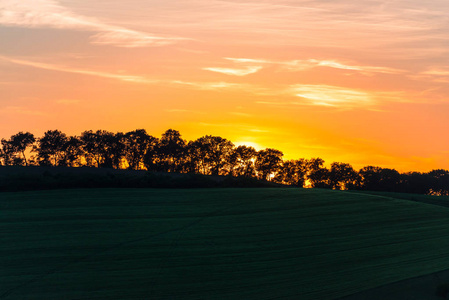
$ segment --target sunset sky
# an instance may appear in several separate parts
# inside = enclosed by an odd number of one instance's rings
[[[335,161],[351,163],[357,169],[367,165],[376,165],[406,171],[428,171],[438,168],[449,169],[449,1],[385,0],[237,0],[128,0],[124,1],[56,0],[0,0],[0,137],[7,138],[20,131],[29,131],[40,137],[48,129],[58,129],[70,135],[78,135],[83,131],[101,129],[124,132],[140,128],[157,137],[168,128],[178,129],[185,139],[192,140],[207,134],[223,136],[236,144],[248,144],[260,149],[270,147],[283,151],[286,159],[320,157],[328,163]]]

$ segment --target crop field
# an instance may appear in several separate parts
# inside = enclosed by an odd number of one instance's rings
[[[91,189],[6,193],[0,193],[0,299],[289,299],[333,299],[392,282],[449,268],[449,208],[417,202],[373,195],[314,189],[271,188],[255,189]]]

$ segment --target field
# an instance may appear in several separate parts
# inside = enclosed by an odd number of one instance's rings
[[[381,196],[314,189],[265,188],[261,189],[90,189],[0,193],[0,299],[274,299],[334,299],[385,284],[449,268],[449,210],[445,207]]]

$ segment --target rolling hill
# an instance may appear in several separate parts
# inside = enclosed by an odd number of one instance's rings
[[[409,278],[449,269],[449,210],[444,207],[383,196],[314,189],[271,188],[257,189],[81,189],[0,193],[0,299],[274,299],[335,299],[379,286]]]

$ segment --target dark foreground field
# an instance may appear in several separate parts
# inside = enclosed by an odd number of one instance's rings
[[[329,190],[279,189],[199,189],[183,190],[143,189],[103,189],[0,193],[0,299],[289,299],[334,299],[385,284],[449,268],[449,209],[438,206],[365,194],[354,194]]]

